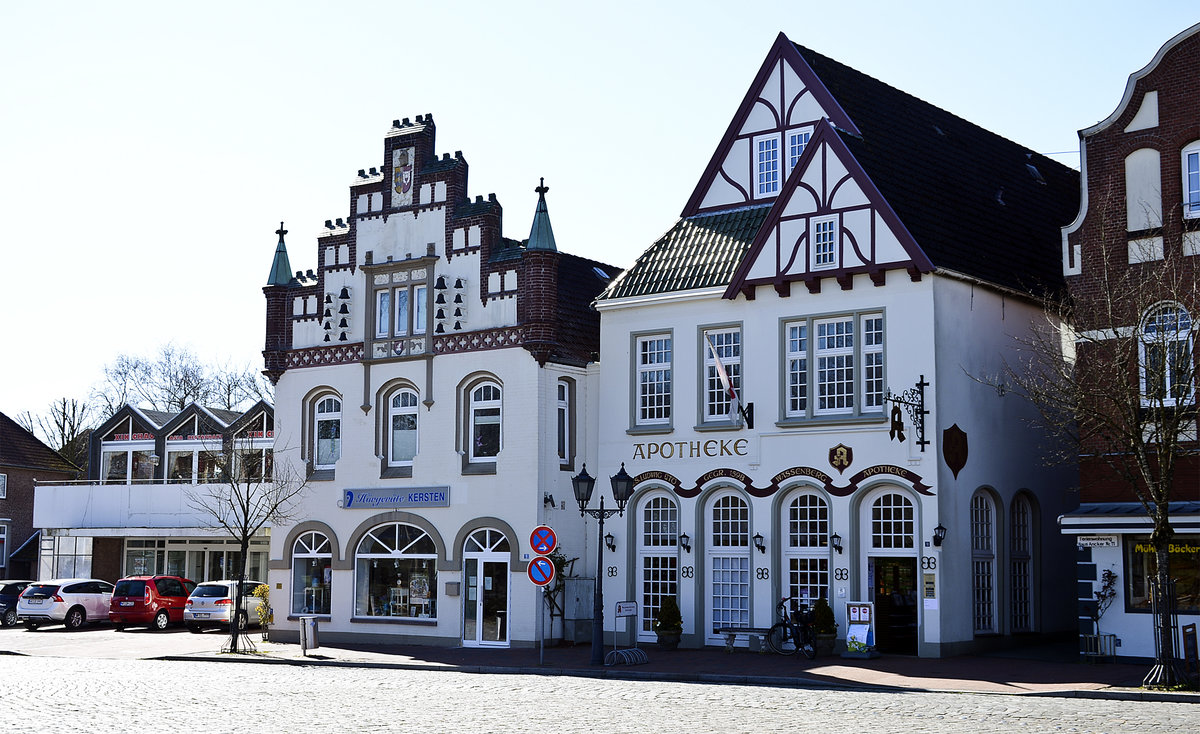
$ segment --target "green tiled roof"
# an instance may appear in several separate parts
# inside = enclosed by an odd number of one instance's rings
[[[728,284],[770,209],[769,204],[710,214],[703,214],[679,220],[674,227],[641,255],[631,267],[597,298],[602,300],[712,287],[722,287]]]

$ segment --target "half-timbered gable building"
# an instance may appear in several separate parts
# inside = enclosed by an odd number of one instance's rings
[[[1029,407],[977,380],[1014,359],[1014,337],[1045,317],[1034,296],[1063,284],[1057,261],[1059,227],[1075,213],[1077,173],[1050,160],[779,35],[674,226],[599,296],[602,345],[599,471],[613,473],[622,462],[638,482],[618,547],[626,560],[611,567],[605,593],[641,601],[638,636],[652,637],[653,614],[667,596],[678,596],[690,645],[722,644],[724,628],[771,626],[780,597],[826,598],[835,611],[842,645],[935,656],[981,648],[1013,635],[1062,631],[1074,623],[1064,611],[1068,574],[1053,519],[1065,509],[1072,472],[1042,466],[1041,436],[1028,427]]]

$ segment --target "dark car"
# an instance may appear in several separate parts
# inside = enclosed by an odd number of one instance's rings
[[[0,580],[0,628],[17,625],[17,601],[20,594],[33,581],[27,580]]]
[[[119,630],[129,624],[148,625],[153,629],[162,630],[172,624],[183,623],[183,613],[188,597],[195,587],[195,582],[182,577],[161,575],[157,576],[136,576],[120,579],[117,583],[110,602],[109,618]]]

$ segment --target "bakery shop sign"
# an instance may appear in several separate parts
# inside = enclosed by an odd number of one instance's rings
[[[657,457],[663,459],[738,456],[748,456],[748,439],[714,439],[691,441],[657,442],[637,443],[633,444],[633,459],[651,459]]]

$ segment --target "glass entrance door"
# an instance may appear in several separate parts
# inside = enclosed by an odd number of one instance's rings
[[[910,557],[869,557],[872,598],[875,604],[875,623],[877,647],[880,652],[907,655],[917,655],[917,638],[918,622],[917,559]]]
[[[465,559],[465,577],[466,585],[463,645],[493,646],[507,646],[509,637],[508,624],[508,580],[509,576],[508,561],[506,555],[501,561],[478,557]]]

